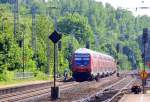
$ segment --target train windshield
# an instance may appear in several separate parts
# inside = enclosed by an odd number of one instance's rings
[[[75,64],[79,66],[87,66],[89,64],[90,58],[89,54],[75,54]]]

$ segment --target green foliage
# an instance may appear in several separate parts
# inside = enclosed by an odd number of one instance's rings
[[[4,71],[4,72],[0,74],[0,81],[12,81],[14,78],[14,72],[8,71]]]
[[[120,70],[131,70],[131,62],[128,61],[128,57],[119,53],[118,56],[119,54],[119,59],[118,57],[119,62]]]
[[[14,37],[13,31],[14,27],[14,19],[12,11],[12,5],[7,3],[3,0],[0,0],[0,24],[2,24],[2,28],[0,25],[0,81],[10,79],[8,75],[9,73],[13,78],[13,71],[22,71],[24,60],[24,65],[25,71],[34,72],[37,79],[48,79],[44,73],[50,70],[50,74],[53,74],[53,59],[54,49],[53,42],[49,41],[48,37],[54,30],[54,29],[63,34],[62,41],[62,49],[57,53],[58,65],[57,63],[59,73],[63,74],[64,69],[70,67],[71,61],[70,61],[72,53],[77,49],[86,46],[86,42],[89,41],[90,43],[90,49],[105,53],[110,55],[119,60],[120,64],[120,69],[129,70],[132,68],[128,58],[130,57],[124,54],[122,50],[118,54],[116,50],[116,44],[120,43],[122,47],[127,46],[134,52],[138,68],[143,67],[143,64],[141,56],[141,51],[139,45],[138,37],[142,32],[142,28],[150,26],[150,17],[146,16],[142,16],[134,17],[132,13],[126,10],[119,8],[115,9],[109,4],[104,5],[100,2],[97,2],[93,0],[49,0],[47,4],[42,0],[25,0],[19,1],[19,22],[17,25],[19,29],[17,29],[17,35]],[[35,25],[36,47],[35,51],[32,46],[32,19],[31,8],[33,5],[36,9],[35,21]],[[48,62],[50,65],[50,69],[48,69]],[[57,18],[57,22],[52,19]],[[48,60],[50,55],[50,61]],[[50,50],[48,49],[50,45]]]
[[[84,44],[85,44],[85,43],[87,40],[88,39],[92,40],[93,38],[92,31],[90,25],[89,26],[87,18],[84,17],[79,15],[78,13],[73,13],[75,14],[68,14],[61,18],[59,22],[58,23],[58,27],[59,31],[68,35],[74,35],[76,39],[77,39],[79,43]]]
[[[47,80],[48,78],[48,76],[44,73],[39,71],[35,71],[34,74],[35,78],[38,80]]]

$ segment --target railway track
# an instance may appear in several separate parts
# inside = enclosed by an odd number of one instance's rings
[[[84,102],[88,102],[86,101],[91,102],[117,102],[120,97],[124,94],[130,91],[128,89],[132,88],[131,87],[132,84],[133,86],[133,82],[134,84],[136,79],[129,77],[125,77],[127,78],[124,78],[116,83],[113,84],[106,87],[102,90],[95,94],[85,99],[79,100],[77,101]]]
[[[42,83],[37,83],[25,85],[21,85],[15,86],[10,87],[0,88],[0,96],[3,95],[12,93],[16,92],[20,92],[23,91],[37,88],[42,87],[48,86],[52,84],[52,82],[40,82]]]
[[[48,86],[50,86],[54,83],[51,81],[46,81],[44,82],[33,83],[31,82],[30,84],[22,85],[12,86],[1,88],[0,89],[0,96],[6,94],[14,93],[15,92],[19,92],[32,89],[43,87]],[[64,82],[62,80],[64,79],[62,78],[57,78],[58,83],[59,82]]]
[[[110,100],[117,92],[119,92],[120,89],[124,87],[123,86],[128,84],[129,85],[128,81],[132,79],[133,82],[135,80],[131,77],[118,77],[120,78],[116,77],[108,77],[110,78],[105,78],[103,79],[99,82],[84,82],[82,85],[82,83],[74,88],[70,90],[66,90],[61,92],[61,98],[56,102],[102,102],[103,101],[105,102],[110,101],[106,99],[108,99],[108,96]],[[101,96],[100,100],[103,97],[103,100],[101,101],[101,100],[96,101],[95,98],[96,100],[95,96],[97,97],[102,93],[106,92],[104,93],[109,92],[111,92],[111,95],[109,96],[105,94],[102,96]],[[124,88],[126,89],[125,86]],[[48,100],[47,102],[49,102]]]
[[[40,100],[40,99],[45,97],[50,96],[51,88],[53,85],[53,83],[52,82],[48,82],[46,83],[42,83],[35,85],[23,86],[19,86],[15,88],[17,89],[10,88],[10,90],[8,89],[1,89],[0,102],[15,102],[26,101],[24,102],[29,101],[33,101]],[[61,82],[57,82],[57,84],[61,89],[65,89],[72,86],[72,87],[77,84],[79,83],[69,82],[65,83]],[[2,92],[4,93],[6,94],[2,94]],[[12,90],[14,91],[9,91]]]
[[[112,76],[110,77],[104,78],[102,79],[98,82],[94,81],[90,82],[83,82],[79,84],[74,87],[64,90],[60,91],[60,99],[56,100],[57,101],[52,100],[50,101],[50,97],[49,99],[42,100],[42,102],[50,102],[52,101],[55,102],[69,102],[76,101],[74,102],[80,101],[82,101],[78,99],[84,99],[91,95],[92,95],[98,91],[98,90],[102,90],[103,88],[104,87],[116,82],[117,81],[122,79],[121,77],[117,78],[119,77]]]
[[[58,102],[69,102],[74,101],[79,99],[83,99],[86,100],[86,97],[92,95],[99,90],[103,90],[105,86],[109,86],[109,85],[114,83],[122,79],[120,76],[120,78],[112,76],[110,77],[101,79],[100,82],[94,82],[96,81],[88,82],[80,82],[82,83],[74,82],[67,82],[65,83],[61,82],[57,82],[57,86],[59,86],[61,95],[59,100],[56,101]],[[0,95],[0,102],[38,102],[47,102],[51,101],[49,100],[54,101],[50,99],[51,93],[51,88],[53,85],[53,83],[49,83],[49,85],[47,86],[32,88],[34,87],[27,88],[27,90],[23,90],[23,88],[20,92],[19,90],[15,92],[8,93],[3,95]]]

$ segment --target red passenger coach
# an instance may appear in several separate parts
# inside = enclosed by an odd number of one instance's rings
[[[73,55],[72,60],[72,66],[73,78],[77,81],[91,80],[95,78],[103,77],[107,75],[110,75],[116,72],[116,64],[114,58],[108,55],[93,51],[89,49],[83,48],[79,48],[81,49],[76,50]]]

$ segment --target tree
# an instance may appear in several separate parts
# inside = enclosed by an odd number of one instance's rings
[[[84,17],[79,15],[78,13],[73,13],[75,14],[68,14],[61,18],[58,23],[58,30],[63,33],[67,35],[74,36],[78,41],[80,43],[83,45],[85,45],[85,43],[87,39],[87,37],[91,38],[89,39],[92,43],[93,41],[93,37],[91,28],[88,23],[87,18]]]

